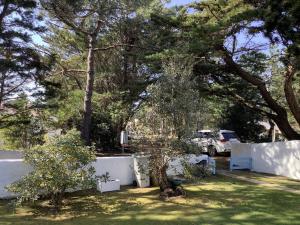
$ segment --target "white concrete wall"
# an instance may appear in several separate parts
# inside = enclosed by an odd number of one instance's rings
[[[100,176],[108,172],[111,179],[119,179],[121,185],[131,185],[135,179],[133,163],[133,156],[127,156],[125,157],[97,157],[96,161],[92,164],[95,168],[96,172],[96,176]],[[9,154],[0,152],[0,192],[0,198],[9,197],[13,195],[5,190],[5,186],[6,186],[19,179],[27,174],[31,171],[31,167],[27,164],[21,159],[15,158],[19,157],[18,153],[14,154]],[[169,164],[171,164],[168,170],[168,175],[176,175],[182,173],[183,169],[181,165],[181,160],[184,158],[176,158]],[[196,163],[204,159],[207,160],[207,156],[205,155],[195,156],[197,155],[188,155],[187,157],[188,161],[192,163]],[[16,157],[11,160],[6,157]],[[2,158],[6,158],[6,159],[1,159]]]
[[[252,171],[267,173],[289,177],[295,179],[300,179],[300,141],[289,141],[287,142],[264,143],[260,144],[252,144]]]
[[[13,196],[13,194],[9,192],[6,191],[5,187],[10,184],[18,180],[29,173],[30,172],[32,168],[21,159],[0,159],[0,198],[4,198]]]
[[[174,176],[183,174],[183,170],[184,170],[182,163],[183,161],[188,162],[192,164],[195,164],[203,160],[208,160],[208,156],[206,155],[201,155],[189,154],[189,155],[178,157],[176,157],[170,160],[168,169],[167,170],[167,175],[170,176]]]
[[[234,143],[232,144],[231,153],[231,157],[251,157],[251,151],[252,153],[251,144],[243,143]]]
[[[23,157],[23,155],[21,151],[4,150],[0,150],[0,159],[22,159]]]
[[[111,179],[119,179],[121,185],[128,185],[132,184],[134,180],[133,161],[133,157],[129,156],[127,157],[97,157],[97,159],[95,163],[93,163],[94,168],[95,167],[97,177],[98,176],[100,176],[108,172]]]
[[[231,157],[252,157],[252,170],[256,172],[268,173],[272,174],[285,176],[291,178],[300,180],[300,141],[289,141],[285,142],[264,143],[256,144],[235,144],[232,149]],[[250,148],[250,154],[248,153]]]
[[[92,164],[95,168],[96,172],[95,176],[100,176],[108,172],[111,179],[119,179],[121,185],[128,185],[132,184],[134,180],[133,165],[133,159],[130,155],[129,157],[97,157],[96,161]],[[18,180],[22,177],[26,175],[30,172],[32,168],[28,164],[24,163],[23,159],[0,159],[0,198],[13,197],[12,193],[7,192],[5,188],[8,185]],[[2,157],[6,157],[7,155],[2,154]]]

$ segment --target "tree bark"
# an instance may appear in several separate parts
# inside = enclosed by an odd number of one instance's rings
[[[81,135],[87,145],[91,145],[90,138],[91,125],[92,113],[92,98],[94,82],[95,71],[94,64],[95,59],[94,50],[96,42],[96,35],[89,35],[88,52],[87,62],[86,83],[84,102],[83,113],[83,122],[82,126]]]
[[[270,114],[272,118],[284,136],[289,140],[300,140],[300,134],[295,131],[291,126],[288,120],[287,112],[284,107],[283,107],[277,103],[275,99],[271,96],[270,92],[268,91],[264,82],[258,78],[250,74],[238,65],[232,58],[226,50],[224,50],[224,55],[223,59],[226,64],[226,65],[230,71],[234,74],[238,75],[240,77],[244,80],[253,85],[258,89],[262,97],[265,101],[268,106],[272,111],[276,113],[276,115]]]
[[[3,72],[1,77],[0,80],[0,109],[2,109],[3,105],[4,90],[5,82],[5,72]]]
[[[294,92],[293,90],[292,81],[295,72],[292,66],[290,64],[287,68],[287,71],[285,75],[284,87],[284,91],[287,102],[292,114],[299,125],[300,127],[300,107]]]
[[[275,139],[273,139],[274,129],[275,131],[275,126],[274,122],[270,119],[269,118],[270,129],[268,131],[268,137],[269,141],[274,142],[275,142]]]
[[[170,187],[170,185],[168,181],[167,174],[167,167],[169,167],[165,164],[166,165],[160,166],[159,171],[159,186],[161,191],[163,191],[168,188]]]
[[[295,131],[291,126],[288,120],[287,115],[288,114],[283,114],[285,115],[277,115],[271,118],[272,119],[273,119],[284,136],[289,140],[300,140],[300,134]]]

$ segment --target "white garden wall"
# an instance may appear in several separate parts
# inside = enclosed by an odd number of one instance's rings
[[[130,156],[126,157],[97,157],[96,161],[92,164],[95,168],[96,172],[95,176],[100,176],[108,172],[111,179],[119,179],[121,185],[128,185],[132,184],[134,180],[133,167],[133,158]],[[8,154],[6,151],[3,155],[1,151],[0,156],[2,159],[0,159],[0,198],[13,197],[12,193],[7,192],[4,187],[16,181],[30,172],[32,168],[28,164],[24,163],[23,159],[3,159],[4,157],[18,156],[18,154]]]
[[[13,194],[6,191],[5,186],[6,186],[18,180],[23,176],[24,176],[30,172],[31,168],[27,163],[26,165],[22,159],[0,159],[0,198],[8,197],[13,196]]]
[[[192,164],[194,164],[198,163],[203,160],[208,160],[208,156],[206,155],[201,155],[189,154],[189,155],[178,157],[176,157],[170,160],[168,169],[167,170],[167,175],[170,176],[174,176],[178,175],[183,174],[184,170],[184,168],[182,164],[182,162],[188,162]]]
[[[23,161],[21,153],[16,151],[0,151],[0,198],[12,197],[12,194],[6,191],[5,186],[6,186],[19,179],[27,174],[31,171],[31,167]],[[121,185],[131,185],[135,179],[133,163],[133,156],[125,156],[123,157],[97,157],[97,158],[93,165],[96,171],[96,176],[100,176],[108,172],[111,179],[119,179]],[[186,158],[191,163],[196,163],[202,160],[207,160],[208,157],[205,155],[196,156],[191,154],[183,158],[176,158],[170,163],[170,167],[167,171],[168,175],[176,175],[182,173],[183,169],[181,163],[182,159]]]
[[[8,151],[0,150],[0,159],[21,159],[23,158],[23,154],[19,151],[11,151],[13,150]]]
[[[251,157],[251,149],[252,145],[251,144],[241,143],[234,143],[232,144],[231,153],[231,157]]]
[[[264,143],[258,144],[234,144],[232,148],[231,157],[252,157],[252,170],[256,172],[270,173],[271,174],[280,175],[295,179],[300,179],[300,141],[289,141],[285,142]]]
[[[111,179],[119,179],[121,185],[128,185],[132,184],[134,180],[133,161],[133,157],[129,156],[125,156],[127,157],[98,157],[94,163],[93,164],[94,168],[95,167],[97,177],[98,176],[100,176],[108,172]]]

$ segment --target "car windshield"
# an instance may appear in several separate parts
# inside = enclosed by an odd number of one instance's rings
[[[231,139],[237,139],[237,135],[233,132],[225,132],[223,133],[222,131],[222,134],[225,140],[227,140],[227,141]]]
[[[210,132],[198,132],[197,136],[200,138],[211,138],[212,137],[212,133]]]

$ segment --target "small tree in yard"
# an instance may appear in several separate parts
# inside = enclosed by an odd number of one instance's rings
[[[150,172],[153,179],[154,183],[160,187],[161,192],[160,196],[164,199],[171,197],[180,196],[184,195],[184,190],[169,179],[167,175],[167,171],[170,161],[174,158],[191,152],[202,151],[198,147],[188,142],[186,138],[192,133],[193,124],[196,124],[198,113],[202,107],[199,94],[195,89],[195,84],[191,76],[192,72],[193,59],[182,55],[174,55],[166,53],[161,55],[162,63],[162,72],[157,82],[147,88],[149,95],[147,101],[135,116],[138,120],[140,125],[138,131],[141,136],[148,137],[144,139],[137,140],[144,144],[138,147],[150,155]]]
[[[80,137],[80,133],[75,130],[70,130],[67,134],[47,140],[45,144],[41,146],[38,146],[25,152],[25,161],[33,167],[33,171],[23,178],[7,187],[9,191],[19,194],[19,203],[26,201],[35,201],[41,196],[45,196],[50,197],[52,206],[56,212],[60,210],[65,192],[66,190],[91,187],[94,183],[93,174],[94,176],[94,169],[91,165],[91,162],[95,159],[95,155],[91,148],[85,147]]]

